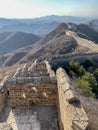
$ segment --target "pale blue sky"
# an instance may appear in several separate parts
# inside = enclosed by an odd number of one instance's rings
[[[0,17],[17,18],[32,18],[39,17],[47,15],[63,15],[80,16],[98,16],[98,0],[0,0]]]

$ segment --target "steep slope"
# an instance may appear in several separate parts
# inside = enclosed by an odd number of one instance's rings
[[[9,66],[14,65],[16,63],[28,53],[24,52],[20,51],[22,52],[11,53],[13,54],[8,55],[8,56],[5,60],[4,64],[2,65]]]
[[[6,39],[9,35],[11,35],[12,32],[4,32],[0,33],[0,42],[1,42]]]
[[[33,59],[37,59],[36,58],[43,60],[41,59],[48,59],[48,60],[55,56],[55,57],[57,56],[61,56],[65,54],[73,52],[77,47],[77,42],[74,40],[75,39],[69,36],[59,36],[61,37],[56,37],[51,40],[45,45],[34,53],[33,52],[33,55],[31,51],[25,58],[27,58],[27,61],[29,61]]]
[[[10,34],[5,37],[3,34],[6,34],[4,33],[2,34],[2,38],[0,39],[2,39],[0,43],[0,54],[10,53],[8,52],[15,50],[16,50],[20,48],[25,47],[29,45],[33,44],[39,40],[40,38],[39,37],[32,34],[25,33],[21,32],[11,32],[13,33],[8,33]]]
[[[56,28],[57,29],[55,29],[46,35],[45,38],[44,37],[40,43],[41,45],[42,43],[42,45],[47,43],[49,41],[53,39],[56,35],[61,34],[61,35],[64,34],[65,36],[65,30],[69,29],[68,28],[67,24],[63,23],[59,24]]]
[[[91,20],[89,23],[88,21],[88,25],[94,29],[94,30],[98,32],[98,19],[95,19]]]
[[[98,50],[98,45],[93,42],[90,40],[88,40],[84,38],[78,37],[80,36],[76,35],[78,34],[72,31],[66,31],[66,35],[73,37],[77,42],[77,43],[80,48],[81,53],[83,50],[83,48],[86,49],[87,52],[97,52]]]

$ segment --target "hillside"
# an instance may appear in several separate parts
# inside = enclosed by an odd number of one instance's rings
[[[34,53],[33,50],[28,53],[27,56],[26,56],[22,59],[20,63],[24,62],[29,61],[36,58],[41,59],[45,59],[45,58],[49,60],[50,58],[50,60],[62,58],[66,57],[66,55],[71,55],[79,53],[95,52],[98,51],[98,45],[96,45],[93,41],[89,40],[88,42],[87,35],[86,37],[82,37],[82,38],[77,35],[80,34],[76,31],[72,32],[73,31],[69,31],[71,30],[67,24],[61,23],[63,24],[61,24],[54,30],[46,35],[47,36],[40,41],[42,42],[39,42],[39,47],[40,45],[39,49],[37,49]],[[80,35],[86,35],[85,33],[83,34],[83,33]],[[81,25],[76,25],[76,27],[80,26]],[[96,34],[98,37],[97,33],[96,31]],[[90,30],[94,31],[93,29]],[[69,34],[67,33],[70,32]]]
[[[91,52],[95,52],[98,51],[98,45],[93,42],[90,40],[86,39],[82,37],[82,38],[77,35],[79,34],[72,31],[66,31],[66,35],[71,36],[76,40],[79,46],[81,46],[81,53],[82,51],[83,46],[86,50],[87,51]]]
[[[65,35],[65,32],[64,31],[68,29],[67,24],[63,23],[62,23],[60,24],[52,31],[47,34],[46,35],[42,40],[40,43],[41,45],[42,43],[42,45],[47,43],[49,41],[53,39],[56,35],[60,35],[61,34],[62,36],[63,31]]]
[[[98,43],[98,32],[95,31],[90,25],[84,24],[74,25],[76,24],[69,24],[70,26],[70,30],[75,32],[81,37],[85,36],[85,37],[94,42]]]
[[[89,27],[90,26],[96,31],[98,32],[98,19],[94,19],[88,22]]]
[[[61,37],[56,37],[51,40],[45,45],[38,50],[36,52],[32,54],[32,52],[31,50],[29,54],[28,52],[28,55],[23,59],[25,59],[26,57],[27,61],[31,61],[30,60],[38,58],[39,59],[48,59],[48,60],[55,56],[55,57],[58,56],[60,57],[62,55],[73,52],[75,48],[76,50],[77,46],[77,43],[74,39],[74,38],[67,36],[59,36]]]
[[[14,65],[14,61],[17,63],[21,64],[26,62],[30,62],[32,60],[37,59],[35,58],[42,59],[47,59],[51,61],[55,61],[65,59],[69,57],[71,57],[77,55],[89,53],[93,53],[98,52],[98,45],[93,42],[96,40],[97,40],[98,34],[95,30],[91,28],[86,25],[82,24],[78,25],[72,23],[64,24],[66,23],[62,23],[58,25],[58,27],[49,33],[43,38],[36,43],[36,44],[25,46],[23,48],[19,48],[19,49],[14,52],[16,53],[11,53],[9,59],[8,57],[4,58],[4,60],[3,65],[7,66],[12,65]],[[22,52],[23,56],[22,54],[17,60],[17,53],[19,56],[19,52],[21,54]],[[94,36],[93,37],[93,32],[94,32]],[[92,37],[90,37],[91,35]],[[14,60],[13,59],[14,57]]]
[[[11,52],[11,51],[19,49],[35,43],[36,42],[40,39],[39,37],[35,35],[22,32],[14,32],[10,33],[6,32],[5,33],[1,33],[0,36],[0,53],[1,55]]]

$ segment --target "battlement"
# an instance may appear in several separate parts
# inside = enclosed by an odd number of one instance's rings
[[[79,100],[80,99],[77,99],[72,89],[71,85],[72,85],[68,76],[64,70],[63,68],[59,68],[56,73],[57,79],[58,89],[59,93],[58,93],[59,98],[60,112],[61,118],[61,122],[63,126],[64,130],[88,130],[88,125],[89,123],[88,118],[84,110],[82,105]]]
[[[55,78],[53,79],[50,77],[46,77],[48,76],[44,77],[46,76],[42,77],[21,77],[11,78],[7,79],[7,82],[6,80],[5,85],[13,85],[17,84],[15,85],[21,84],[25,84],[29,83],[36,84],[48,83],[52,83],[51,84],[53,83],[56,84],[56,79]]]
[[[41,62],[37,62],[37,59],[30,67],[26,64],[24,65],[22,69],[18,68],[13,77],[10,77],[6,76],[3,80],[0,85],[1,95],[0,93],[1,98],[0,103],[0,110],[2,110],[4,108],[6,99],[7,98],[11,99],[9,100],[11,108],[19,108],[17,107],[27,108],[32,106],[32,104],[41,105],[55,105],[56,103],[56,97],[57,89],[55,73],[51,78],[51,76],[50,72],[52,71],[53,72],[50,67],[47,70],[47,66],[49,66],[49,63],[46,61]]]
[[[14,77],[9,77],[8,75],[4,77],[5,78],[1,81],[0,85],[0,89],[1,89],[8,84],[20,84],[24,83],[22,84],[27,83],[39,83],[37,84],[42,83],[50,83],[48,82],[52,83],[56,83],[56,78],[55,74],[53,70],[51,70],[51,68],[48,62],[49,61],[38,62],[38,64],[36,59],[35,61],[31,66],[30,68],[27,64],[24,65],[22,69],[18,68],[13,76]]]
[[[47,77],[45,76],[50,77],[55,77],[55,73],[54,72],[51,68],[51,67],[48,62],[49,61],[44,61],[38,62],[36,59],[33,64],[30,65],[32,66],[28,66],[27,64],[24,65],[22,69],[18,68],[13,76],[13,78],[18,77],[37,77],[44,76]]]

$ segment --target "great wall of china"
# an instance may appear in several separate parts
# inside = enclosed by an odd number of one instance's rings
[[[16,72],[13,76],[13,77],[6,76],[2,81],[0,84],[0,130],[89,130],[89,120],[83,107],[79,99],[76,98],[74,93],[72,84],[69,77],[68,76],[63,68],[61,68],[57,69],[56,74],[56,76],[54,72],[51,68],[50,64],[46,61],[40,61],[35,60],[35,62],[30,66],[29,67],[26,63],[22,69],[18,68]]]
[[[53,58],[51,60],[55,61],[59,59],[63,59],[68,60],[75,58],[77,59],[78,57],[78,59],[81,58],[89,58],[87,57],[96,58],[96,60],[98,56],[98,52],[85,52],[81,53],[83,52],[80,52],[76,53],[72,53],[64,55],[58,56],[51,57]]]

